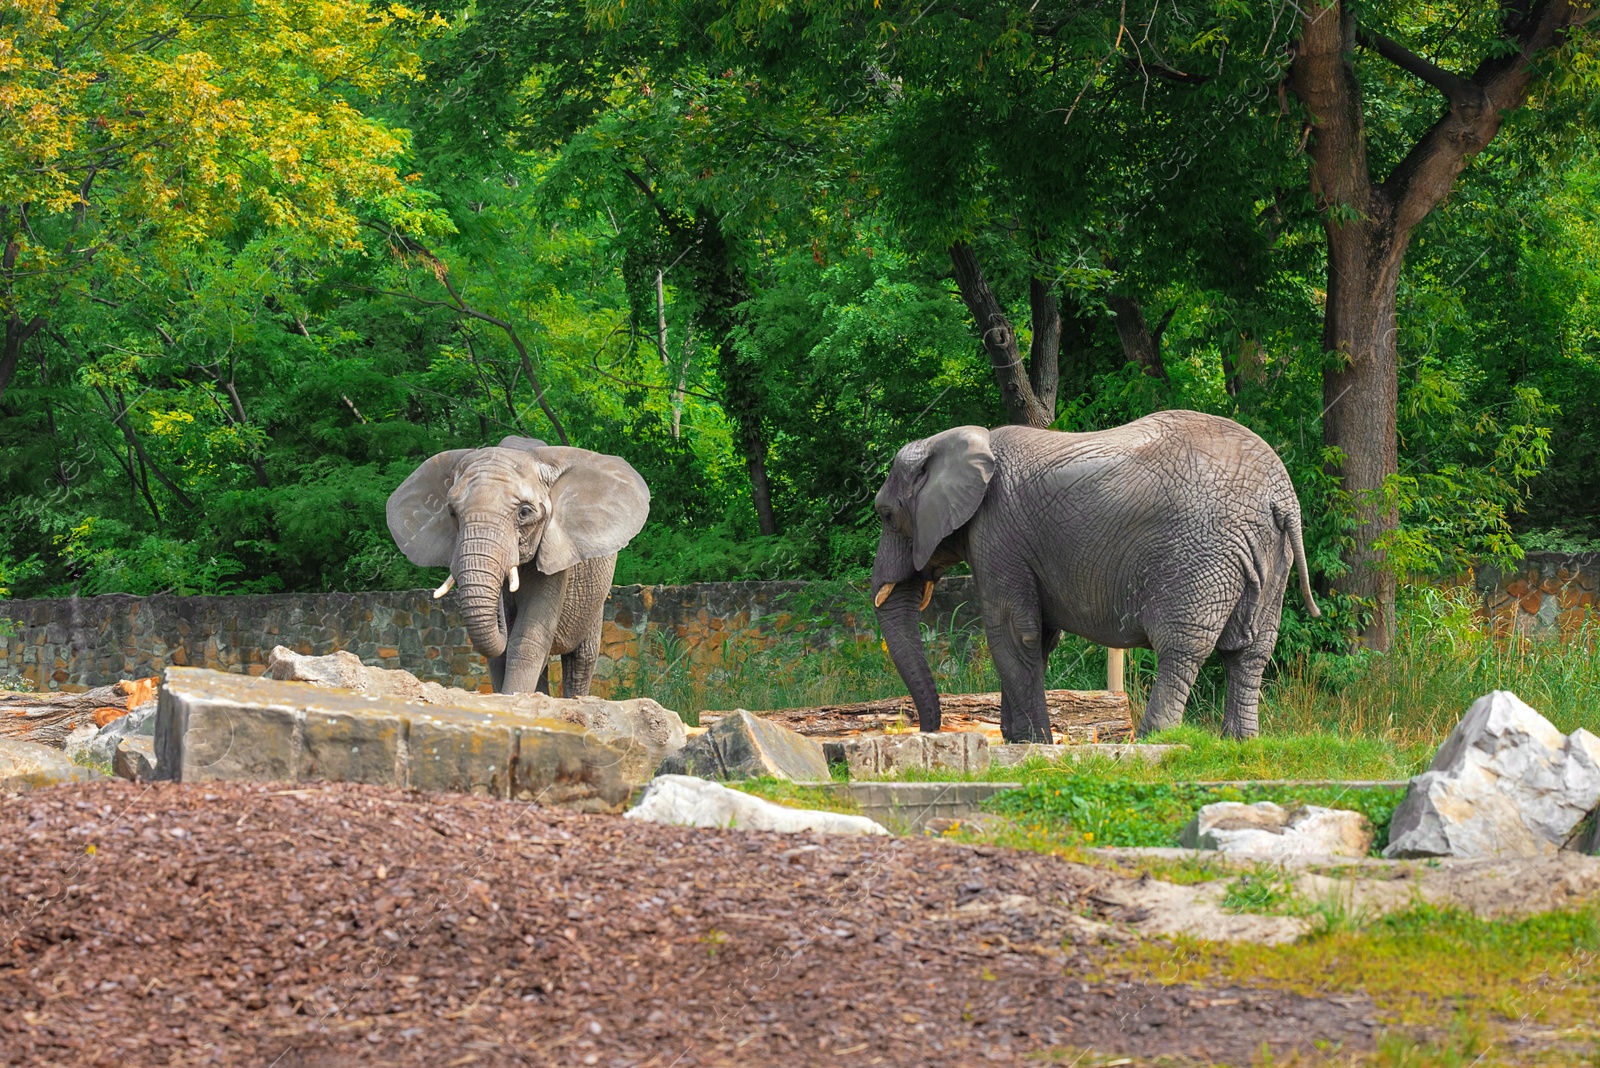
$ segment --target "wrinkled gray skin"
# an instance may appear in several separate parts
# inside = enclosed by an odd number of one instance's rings
[[[1051,742],[1044,683],[1046,660],[1064,630],[1112,648],[1153,647],[1158,657],[1157,676],[1138,732],[1143,736],[1178,724],[1194,679],[1213,648],[1221,654],[1228,673],[1223,734],[1242,738],[1257,734],[1261,676],[1274,647],[1290,568],[1298,566],[1301,594],[1317,617],[1305,566],[1299,505],[1285,467],[1263,439],[1231,420],[1189,411],[1167,411],[1100,433],[1063,433],[1024,427],[959,427],[903,447],[875,501],[883,525],[871,583],[886,645],[917,706],[922,731],[940,727],[939,697],[921,644],[918,608],[941,574],[962,559],[970,564],[1002,693],[1002,733],[1009,742]]]
[[[610,588],[617,552],[641,529],[648,515],[649,491],[639,474],[621,458],[509,436],[496,447],[448,451],[426,460],[388,499],[388,525],[400,550],[417,566],[449,566],[464,623],[475,649],[488,659],[491,680],[496,692],[548,692],[547,664],[552,653],[561,655],[563,696],[587,695],[598,656],[603,607]],[[509,579],[515,566],[520,587],[513,593]]]

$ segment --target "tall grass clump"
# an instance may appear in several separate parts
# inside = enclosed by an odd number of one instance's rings
[[[1345,775],[1407,775],[1431,754],[1474,700],[1493,689],[1511,690],[1567,733],[1581,726],[1600,733],[1600,616],[1562,636],[1492,635],[1471,592],[1414,585],[1403,589],[1395,639],[1390,652],[1302,653],[1276,661],[1262,693],[1263,743],[1194,756],[1211,774],[1250,777],[1252,765],[1282,768],[1286,757],[1265,742],[1275,736],[1296,736],[1306,754],[1315,752]],[[803,622],[771,644],[723,643],[713,655],[691,655],[684,642],[666,631],[650,631],[635,670],[611,689],[612,697],[651,696],[694,722],[701,710],[799,708],[903,696],[906,690],[881,642],[842,640],[818,646],[815,628]],[[941,693],[996,692],[1000,686],[980,628],[924,627],[924,644]],[[1105,686],[1106,650],[1083,639],[1065,634],[1051,657],[1046,676],[1047,688],[1091,690]],[[1225,673],[1214,655],[1197,680],[1185,714],[1185,725],[1215,739],[1225,700]],[[1125,679],[1135,720],[1140,716],[1157,667],[1151,650],[1129,650]],[[1380,762],[1356,742],[1381,742],[1394,755]],[[1199,738],[1180,739],[1195,747]]]
[[[1542,636],[1493,634],[1471,593],[1421,586],[1404,589],[1395,640],[1389,653],[1303,654],[1281,666],[1263,693],[1263,730],[1272,733],[1336,732],[1381,737],[1408,746],[1434,746],[1443,740],[1472,701],[1493,690],[1510,690],[1566,733],[1580,727],[1600,731],[1600,619],[1592,618],[1569,634]]]

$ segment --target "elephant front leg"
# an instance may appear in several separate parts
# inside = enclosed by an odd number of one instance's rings
[[[548,692],[548,663],[555,636],[567,577],[565,572],[551,576],[540,575],[524,578],[517,594],[517,616],[506,647],[504,682],[500,692],[510,693],[533,692]]]
[[[1053,743],[1053,738],[1045,695],[1044,676],[1046,633],[1040,625],[1037,604],[1008,600],[993,613],[993,622],[986,625],[990,650],[1000,681],[1002,693],[1002,735],[1007,743]]]

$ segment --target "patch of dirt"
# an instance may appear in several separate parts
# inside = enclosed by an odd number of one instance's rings
[[[1336,900],[1355,913],[1379,914],[1402,910],[1420,901],[1442,907],[1457,907],[1485,919],[1515,917],[1576,908],[1600,895],[1600,858],[1568,850],[1541,856],[1482,859],[1389,860],[1373,858],[1294,857],[1274,859],[1169,848],[1085,850],[1086,853],[1131,870],[1153,861],[1196,860],[1225,872],[1270,867],[1284,872],[1303,899],[1314,902]],[[1220,894],[1202,895],[1202,900],[1220,899]]]
[[[1097,981],[1100,940],[1146,918],[1118,896],[1136,883],[1047,856],[922,839],[773,834],[663,827],[494,800],[345,785],[293,790],[259,785],[100,783],[0,798],[0,1062],[13,1065],[96,1064],[429,1065],[1018,1064],[1041,1049],[1093,1049],[1102,1054],[1244,1064],[1320,1041],[1370,1049],[1375,1020],[1366,998],[1310,999],[1284,992]]]

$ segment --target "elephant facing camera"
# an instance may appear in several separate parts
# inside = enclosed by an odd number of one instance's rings
[[[1139,729],[1140,737],[1177,725],[1200,667],[1214,649],[1228,670],[1223,733],[1237,738],[1256,735],[1262,674],[1275,646],[1289,574],[1295,569],[1308,612],[1319,617],[1305,561],[1299,504],[1284,464],[1265,441],[1235,421],[1192,411],[1166,411],[1103,432],[1065,433],[1020,426],[955,428],[903,446],[874,502],[882,525],[871,581],[872,598],[886,646],[915,703],[922,731],[940,730],[940,698],[920,640],[920,614],[941,574],[960,560],[970,564],[989,647],[1002,686],[1001,729],[1007,742],[1052,742],[1045,690],[1046,662],[1064,631],[1112,648],[1153,648],[1159,665]]]
[[[491,681],[496,692],[548,692],[548,657],[560,654],[563,697],[587,695],[599,654],[601,625],[618,553],[642,529],[649,512],[650,492],[642,477],[622,458],[522,437],[507,437],[494,447],[445,451],[424,461],[387,500],[387,522],[398,548],[414,565],[451,569],[435,598],[455,589],[465,628],[476,651],[487,658]]]

